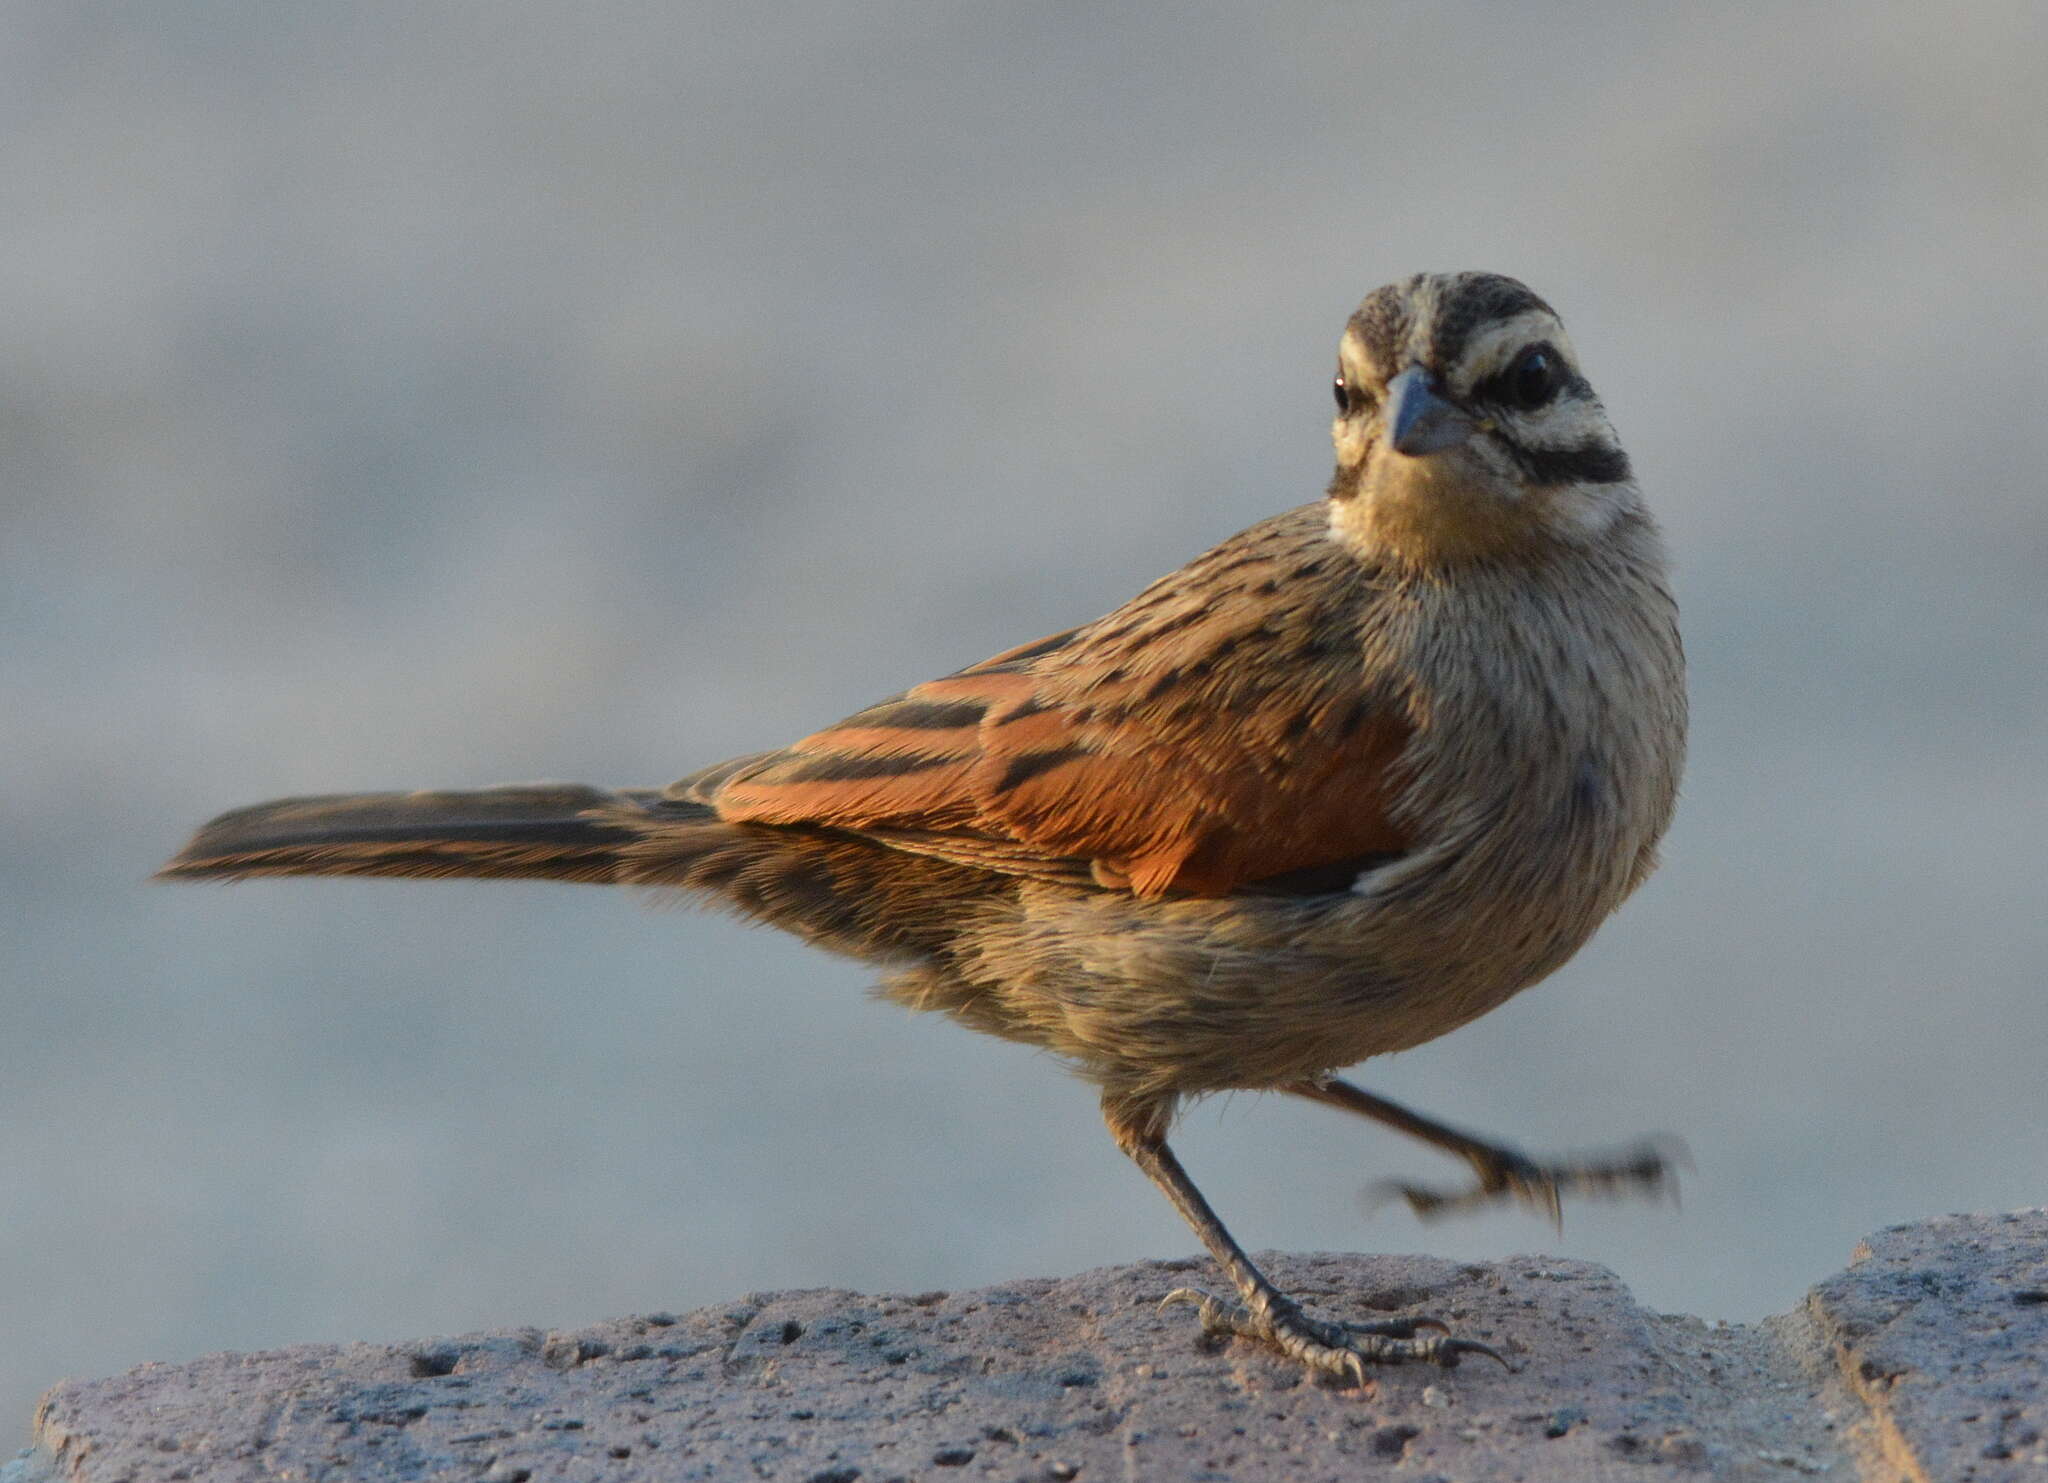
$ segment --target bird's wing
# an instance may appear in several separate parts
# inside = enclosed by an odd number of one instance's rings
[[[1371,577],[1327,538],[1320,507],[1308,507],[1252,527],[1097,622],[1008,652],[874,705],[781,751],[706,770],[670,791],[709,803],[728,821],[852,829],[916,850],[1012,873],[1070,875],[1081,861],[1098,884],[1153,898],[1171,892],[1210,896],[1405,850],[1410,835],[1398,815],[1399,761],[1411,732],[1403,703],[1366,673]]]

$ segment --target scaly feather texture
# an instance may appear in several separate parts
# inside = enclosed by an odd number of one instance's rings
[[[674,886],[889,969],[887,995],[1060,1054],[1099,1085],[1112,1133],[1193,1223],[1240,1292],[1240,1310],[1202,1299],[1206,1324],[1263,1339],[1310,1366],[1356,1375],[1364,1361],[1454,1358],[1483,1344],[1312,1320],[1267,1284],[1201,1200],[1163,1141],[1182,1097],[1229,1088],[1286,1089],[1418,1132],[1474,1164],[1484,1195],[1554,1202],[1559,1191],[1662,1179],[1662,1159],[1546,1169],[1334,1081],[1334,1069],[1434,1038],[1486,1011],[1560,966],[1648,874],[1677,796],[1686,725],[1682,654],[1661,541],[1622,450],[1553,310],[1513,279],[1472,273],[1417,276],[1367,297],[1339,343],[1335,470],[1326,500],[1267,519],[1158,581],[1110,615],[913,688],[786,747],[708,767],[659,792],[558,785],[284,800],[232,812],[208,824],[163,873],[178,878],[297,874],[526,877]]]

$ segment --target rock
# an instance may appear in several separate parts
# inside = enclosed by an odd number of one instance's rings
[[[1846,1377],[1870,1412],[1880,1447],[1904,1478],[1966,1483],[2011,1479],[2048,1480],[2048,1249],[2048,1209],[1993,1216],[1955,1216],[1888,1228],[1860,1244],[1847,1270],[1812,1289],[1808,1302]]]
[[[1386,1472],[1408,1480],[1798,1479],[2043,1479],[2038,1353],[2048,1352],[2048,1211],[1956,1218],[1881,1233],[1799,1313],[1747,1327],[1646,1313],[1605,1268],[1540,1257],[1479,1266],[1429,1258],[1266,1254],[1269,1272],[1313,1307],[1332,1316],[1433,1315],[1511,1355],[1514,1372],[1472,1357],[1460,1368],[1388,1367],[1364,1391],[1316,1381],[1254,1344],[1203,1340],[1188,1308],[1157,1311],[1168,1289],[1209,1280],[1206,1261],[1155,1262],[951,1294],[870,1297],[831,1289],[760,1294],[679,1317],[660,1313],[553,1333],[521,1328],[403,1345],[311,1346],[145,1367],[108,1379],[59,1384],[39,1406],[33,1452],[0,1469],[0,1483],[270,1479],[785,1479],[797,1483],[883,1483],[887,1480],[1334,1479]]]

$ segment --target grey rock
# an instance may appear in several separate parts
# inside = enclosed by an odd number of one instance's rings
[[[1347,1478],[1575,1480],[1870,1478],[2043,1480],[2039,1354],[2048,1351],[2048,1212],[1945,1219],[1873,1236],[1852,1268],[1818,1287],[1804,1311],[1748,1327],[1643,1311],[1611,1272],[1585,1263],[1526,1257],[1482,1266],[1429,1258],[1267,1254],[1270,1272],[1316,1309],[1336,1316],[1432,1315],[1512,1356],[1513,1372],[1477,1358],[1456,1369],[1384,1368],[1364,1391],[1318,1382],[1255,1345],[1202,1339],[1188,1309],[1157,1310],[1168,1289],[1209,1279],[1204,1261],[1154,1262],[958,1293],[871,1297],[832,1289],[761,1294],[678,1317],[662,1313],[556,1332],[516,1329],[397,1345],[305,1346],[252,1355],[225,1354],[54,1387],[37,1410],[34,1450],[0,1471],[4,1483],[269,1479],[786,1479],[796,1483],[1000,1480]]]
[[[1901,1477],[1951,1483],[1992,1483],[1996,1480],[2048,1480],[2048,1210],[2036,1209],[1995,1216],[1955,1216],[1888,1228],[1860,1244],[1848,1270],[1815,1286],[1807,1300],[1845,1375],[1870,1413],[1878,1445]]]

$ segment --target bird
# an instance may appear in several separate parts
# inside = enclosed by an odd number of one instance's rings
[[[1317,1315],[1268,1280],[1206,1201],[1167,1140],[1189,1100],[1228,1090],[1282,1091],[1398,1128],[1467,1163],[1475,1179],[1462,1193],[1395,1185],[1423,1215],[1508,1201],[1556,1214],[1561,1196],[1668,1188],[1676,1155],[1663,1140],[1547,1163],[1379,1097],[1337,1073],[1453,1031],[1561,967],[1652,871],[1679,792],[1687,729],[1684,658],[1665,544],[1622,447],[1555,310],[1520,281],[1490,272],[1421,273],[1374,290],[1347,319],[1333,385],[1335,469],[1323,497],[1251,525],[1098,618],[910,688],[782,748],[722,761],[660,789],[555,784],[286,798],[219,815],[159,872],[172,879],[313,875],[545,879],[672,888],[881,968],[884,998],[1053,1053],[1096,1087],[1108,1132],[1200,1237],[1235,1296],[1179,1287],[1164,1302],[1192,1305],[1212,1342],[1257,1341],[1334,1384],[1368,1385],[1366,1366],[1505,1356],[1430,1316],[1359,1321]]]

